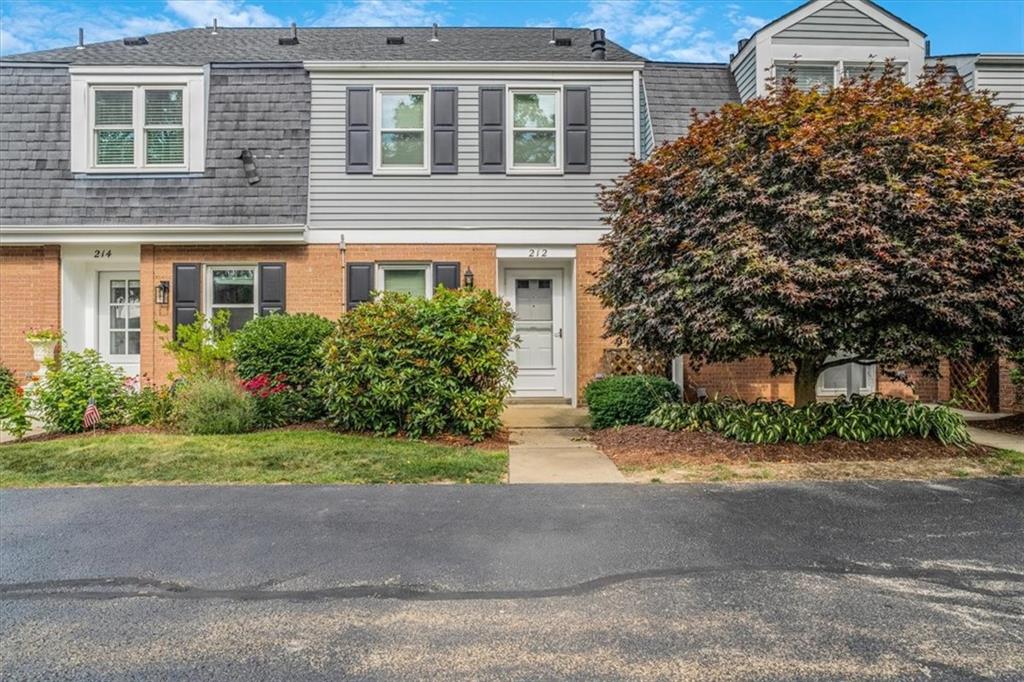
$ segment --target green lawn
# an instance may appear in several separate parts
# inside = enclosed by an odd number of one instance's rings
[[[452,482],[497,483],[503,479],[507,461],[507,453],[392,439],[365,437],[310,430],[283,430],[227,436],[192,436],[161,434],[111,434],[87,435],[44,441],[0,445],[0,487],[82,484],[112,485],[167,482],[198,483],[395,483]]]

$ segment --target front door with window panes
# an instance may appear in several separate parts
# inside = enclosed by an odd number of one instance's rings
[[[129,375],[138,375],[140,353],[141,331],[140,279],[139,272],[100,272],[99,290],[100,298],[98,308],[98,347],[101,354],[108,363],[120,367]]]
[[[506,274],[505,291],[507,300],[511,303],[515,316],[515,333],[521,344],[512,352],[518,369],[513,391],[517,397],[564,397],[563,375],[564,369],[563,273],[558,270],[507,270]]]
[[[229,325],[232,330],[237,330],[254,317],[256,309],[256,266],[209,266],[207,274],[207,299],[209,303],[209,315],[214,316],[226,313],[229,319]]]

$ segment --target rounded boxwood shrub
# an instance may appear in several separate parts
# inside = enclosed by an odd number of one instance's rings
[[[390,435],[403,432],[415,438],[447,432],[466,435],[478,441],[500,428],[500,417],[516,368],[507,353],[512,345],[513,319],[508,305],[490,291],[469,289],[451,291],[439,288],[429,300],[397,293],[385,293],[345,314],[324,347],[324,368],[318,382],[329,422],[339,429]]]
[[[243,386],[255,399],[258,426],[269,427],[302,422],[320,418],[323,414],[322,404],[314,390],[314,380],[321,368],[321,346],[334,329],[334,324],[325,318],[313,314],[302,313],[298,314],[276,314],[254,318],[235,334],[233,351],[237,374],[243,381]]]
[[[198,377],[188,382],[181,384],[176,388],[174,395],[174,410],[173,421],[185,433],[196,435],[231,434],[243,433],[252,429],[254,420],[254,410],[253,399],[235,382],[228,379],[213,377]]]
[[[662,403],[678,400],[679,394],[678,386],[668,379],[663,377],[650,375],[627,375],[601,378],[590,382],[585,389],[584,397],[589,409],[592,426],[597,429],[642,423],[649,414]]]
[[[63,351],[56,360],[49,361],[45,379],[32,389],[32,404],[44,423],[46,430],[52,432],[75,433],[83,431],[83,416],[90,400],[94,400],[101,417],[100,428],[123,424],[126,415],[127,393],[124,374],[121,370],[105,363],[97,351],[88,349],[80,352]]]

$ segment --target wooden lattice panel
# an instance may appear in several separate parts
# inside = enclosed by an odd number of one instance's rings
[[[602,358],[602,371],[605,376],[620,375],[646,374],[671,377],[671,368],[670,361],[660,354],[624,348],[605,349]]]
[[[982,412],[992,411],[993,407],[991,400],[990,382],[989,378],[993,368],[993,363],[991,359],[977,361],[967,361],[955,360],[950,362],[950,374],[951,402],[954,406],[964,409]]]

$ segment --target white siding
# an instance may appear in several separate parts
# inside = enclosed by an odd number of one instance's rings
[[[757,58],[756,49],[751,49],[743,59],[737,66],[734,74],[741,101],[745,101],[757,95]]]
[[[549,81],[554,84],[579,84],[591,86],[591,174],[556,176],[512,176],[478,173],[478,86],[515,82],[515,78],[489,79],[466,77],[427,80],[420,78],[360,78],[316,73],[312,81],[309,224],[311,229],[403,228],[412,229],[449,228],[513,228],[593,229],[602,227],[595,197],[598,184],[609,183],[628,168],[626,160],[634,151],[634,118],[631,74],[619,79],[589,80],[577,77]],[[389,83],[459,86],[459,174],[412,177],[353,175],[345,174],[345,118],[346,86],[385,85]],[[537,83],[524,75],[520,82]]]
[[[1009,105],[1013,114],[1024,115],[1024,62],[1015,64],[1003,64],[981,63],[976,64],[973,74],[973,82],[967,87],[980,90],[989,90],[994,93],[996,102],[1001,105]]]
[[[821,44],[908,45],[907,39],[845,2],[839,0],[826,6],[773,36],[774,42],[782,44]]]

